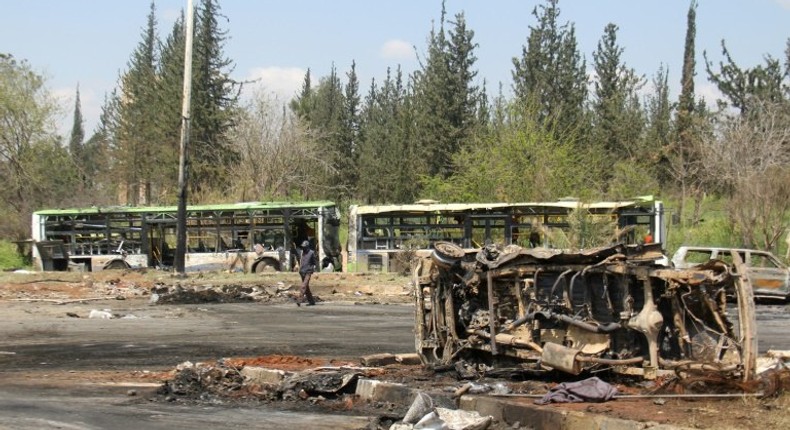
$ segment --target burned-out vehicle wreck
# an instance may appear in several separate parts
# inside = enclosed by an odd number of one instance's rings
[[[433,251],[413,259],[412,272],[416,288],[416,347],[424,365],[435,368],[456,369],[462,377],[474,377],[498,370],[541,374],[552,370],[574,375],[605,370],[651,379],[670,372],[681,376],[695,372],[714,372],[723,377],[746,381],[754,378],[757,347],[754,304],[748,278],[738,276],[738,257],[732,267],[715,259],[704,265],[682,270],[655,264],[662,254],[659,245],[618,245],[578,251],[491,245],[481,249],[465,250],[451,243],[438,243]],[[736,300],[728,304],[728,297]]]

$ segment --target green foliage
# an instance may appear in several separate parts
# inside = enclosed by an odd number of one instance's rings
[[[423,197],[446,201],[547,201],[570,195],[585,197],[591,193],[589,171],[579,167],[585,164],[583,154],[576,149],[572,140],[557,140],[553,131],[537,123],[531,109],[516,105],[511,108],[508,119],[497,135],[480,141],[460,153],[454,158],[455,174],[445,181],[440,177],[421,178],[424,191]]]
[[[113,136],[112,145],[113,157],[117,162],[115,171],[125,186],[127,201],[133,204],[149,204],[151,201],[152,175],[158,169],[152,142],[159,142],[159,130],[154,120],[161,106],[155,102],[157,95],[153,84],[157,79],[157,71],[158,53],[157,48],[155,10],[152,2],[146,26],[143,31],[142,38],[129,60],[128,69],[120,78],[120,93],[116,104],[117,110],[112,129]]]
[[[226,30],[221,29],[218,22],[221,13],[218,0],[201,0],[197,8],[195,20],[196,24],[193,51],[193,67],[190,136],[190,188],[196,195],[203,191],[214,189],[222,189],[228,186],[228,177],[225,173],[239,163],[241,155],[235,151],[228,138],[228,133],[238,115],[238,83],[229,77],[234,63],[224,55],[224,45],[228,37]]]
[[[607,170],[615,161],[637,157],[641,151],[642,131],[645,125],[641,106],[638,100],[637,92],[643,86],[643,80],[633,69],[626,66],[621,59],[624,49],[617,44],[616,36],[618,28],[613,23],[605,27],[603,38],[599,42],[597,49],[593,54],[596,76],[592,115],[593,119],[591,134],[593,144],[600,146],[608,156]]]
[[[623,160],[615,162],[611,176],[608,195],[610,199],[617,200],[626,200],[635,196],[644,195],[658,195],[660,191],[660,186],[651,169],[650,165],[639,160]]]
[[[16,245],[10,242],[4,240],[0,240],[0,270],[3,270],[23,267],[25,265],[22,257],[19,253]]]
[[[586,249],[609,245],[616,241],[617,223],[615,217],[601,216],[592,216],[585,210],[577,210],[571,212],[568,217],[569,228],[570,234],[566,236],[567,243],[563,243],[563,248],[570,249]]]
[[[732,226],[725,211],[716,208],[718,201],[704,203],[707,209],[703,209],[704,216],[701,221],[695,224],[684,228],[679,224],[670,224],[668,220],[668,235],[666,248],[669,255],[673,254],[679,246],[686,245],[733,247],[741,247],[742,245],[732,230]]]
[[[44,204],[58,204],[72,197],[77,176],[70,156],[55,134],[52,125],[58,111],[57,106],[46,88],[44,78],[37,74],[26,61],[18,61],[10,56],[0,54],[0,184],[0,212],[3,216],[0,225],[0,237],[22,239],[29,235],[29,221],[31,212]]]
[[[706,69],[709,79],[727,99],[729,105],[739,110],[742,114],[746,114],[756,102],[777,102],[790,99],[790,84],[787,80],[790,75],[790,60],[786,65],[787,69],[783,70],[781,61],[769,55],[765,56],[765,64],[756,66],[752,68],[742,68],[735,63],[724,41],[721,42],[722,54],[727,62],[720,62],[718,72],[715,71],[712,63],[706,59]],[[788,40],[788,56],[790,56],[790,38]]]
[[[78,166],[83,166],[83,161],[84,151],[83,147],[85,138],[85,134],[83,126],[83,122],[84,122],[81,109],[79,85],[76,90],[75,103],[73,117],[73,123],[70,140],[69,141],[69,150],[75,162]]]
[[[387,76],[380,88],[373,82],[366,97],[363,112],[360,118],[359,173],[361,179],[358,183],[357,197],[367,203],[395,203],[414,202],[417,193],[416,179],[424,168],[425,161],[418,140],[414,137],[415,129],[410,127],[413,117],[404,83],[401,70],[397,69],[394,74],[388,70]]]
[[[512,73],[516,101],[525,104],[536,104],[539,108],[536,113],[538,122],[555,123],[558,136],[573,135],[586,126],[585,104],[587,96],[587,75],[585,61],[579,51],[573,24],[559,24],[560,11],[557,0],[547,0],[545,5],[537,6],[532,13],[538,21],[537,26],[531,26],[526,45],[523,46],[521,56],[513,58],[514,69]]]
[[[439,29],[431,31],[428,41],[427,56],[420,70],[416,71],[412,77],[413,94],[411,94],[414,117],[414,136],[418,141],[418,148],[423,152],[424,160],[425,174],[447,178],[452,172],[452,157],[468,145],[479,129],[477,110],[482,96],[481,90],[473,83],[477,73],[474,67],[477,58],[473,52],[477,45],[473,42],[474,32],[467,28],[464,13],[456,14],[452,29],[445,30],[445,11],[443,6]]]

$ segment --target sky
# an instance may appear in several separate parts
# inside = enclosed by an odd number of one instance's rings
[[[342,78],[355,61],[363,97],[374,79],[381,82],[389,68],[401,67],[406,74],[416,69],[426,50],[428,34],[441,15],[441,0],[219,0],[224,20],[219,22],[228,34],[224,54],[234,62],[233,79],[256,82],[246,86],[245,97],[256,88],[286,101],[297,92],[309,67],[313,79],[327,75],[334,64]],[[75,92],[79,84],[86,134],[90,135],[97,123],[104,96],[114,89],[135,47],[141,42],[151,0],[0,0],[0,51],[28,61],[32,68],[47,78],[50,91],[60,100],[64,110],[58,122],[60,132],[67,135],[71,127]],[[618,25],[617,41],[624,50],[622,61],[649,80],[662,66],[668,70],[672,97],[678,94],[689,0],[559,0],[560,22],[574,24],[580,51],[592,70],[592,56],[608,22]],[[783,59],[790,32],[790,0],[698,0],[696,31],[697,77],[696,94],[712,101],[718,94],[706,79],[703,52],[716,64],[721,60],[721,40],[725,41],[737,65],[744,68],[763,64],[765,55]],[[478,84],[485,80],[489,95],[498,93],[500,82],[507,94],[511,87],[512,58],[520,56],[531,27],[537,23],[532,11],[542,0],[445,0],[448,20],[462,11],[476,43]],[[155,0],[159,36],[164,41],[182,10],[186,9],[187,0]]]

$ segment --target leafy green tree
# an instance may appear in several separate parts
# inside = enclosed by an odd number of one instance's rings
[[[643,123],[636,93],[643,85],[642,78],[636,75],[635,71],[624,64],[621,58],[624,49],[617,44],[617,25],[608,24],[593,56],[595,70],[597,78],[594,83],[593,116],[593,128],[594,142],[599,143],[609,156],[615,159],[628,159],[637,158]]]
[[[524,105],[536,105],[540,109],[536,112],[539,122],[554,123],[559,137],[577,137],[584,132],[586,123],[585,104],[587,97],[587,82],[585,61],[579,51],[573,24],[559,24],[560,11],[557,0],[547,0],[545,5],[541,5],[535,8],[532,13],[538,21],[537,27],[531,27],[527,42],[523,47],[521,57],[513,58],[514,69],[512,75],[515,98]]]
[[[341,198],[347,200],[352,197],[357,186],[359,178],[358,167],[361,99],[359,92],[359,83],[356,71],[356,63],[352,62],[351,69],[347,74],[347,83],[345,87],[343,126],[340,139],[340,155],[337,166],[337,182],[341,187]]]
[[[525,107],[516,101],[507,108],[507,119],[497,134],[492,134],[490,138],[481,140],[477,144],[466,148],[454,158],[455,174],[447,180],[432,179],[425,184],[424,196],[445,201],[550,201],[564,196],[587,197],[589,188],[587,171],[578,167],[585,161],[571,140],[557,138],[550,126],[537,120],[540,106]]]
[[[721,44],[723,56],[727,62],[719,62],[719,72],[714,71],[712,63],[708,59],[705,52],[706,66],[709,80],[724,94],[731,106],[737,109],[743,114],[747,114],[752,104],[761,102],[769,102],[790,101],[790,39],[788,39],[788,59],[784,69],[780,60],[776,59],[769,55],[765,56],[765,64],[745,69],[738,66],[733,59],[723,40]]]
[[[45,81],[26,61],[18,61],[11,56],[0,53],[0,184],[0,216],[4,220],[0,225],[0,237],[23,239],[30,236],[30,214],[45,205],[57,205],[68,200],[74,193],[76,176],[70,156],[54,131],[54,120],[59,108],[46,88]]]
[[[185,34],[185,24],[183,13],[174,23],[165,41],[161,46],[160,61],[157,68],[157,79],[155,83],[157,111],[153,113],[159,136],[155,146],[158,160],[158,177],[160,185],[159,193],[161,202],[175,203],[181,136],[182,103],[184,68]],[[196,108],[193,102],[192,107]]]
[[[90,205],[106,205],[117,204],[118,185],[117,162],[111,149],[114,145],[114,130],[117,124],[118,104],[119,99],[114,91],[105,97],[97,128],[91,137],[85,142],[82,160],[81,170],[83,174],[83,184],[86,190],[89,190],[91,198]]]
[[[639,194],[645,194],[646,190],[639,190],[648,184],[655,186],[655,180],[651,180],[648,152],[655,152],[653,148],[644,145],[643,134],[645,127],[645,118],[639,99],[638,92],[644,84],[644,79],[622,61],[623,48],[618,45],[617,40],[618,27],[613,24],[608,24],[593,56],[596,75],[592,104],[592,118],[591,143],[594,148],[599,148],[602,153],[601,163],[596,165],[604,170],[599,174],[609,181],[608,189],[610,198],[626,198]]]

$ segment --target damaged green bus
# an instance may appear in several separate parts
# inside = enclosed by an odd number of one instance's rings
[[[451,243],[465,249],[480,248],[488,244],[517,245],[527,248],[583,249],[615,243],[631,244],[652,243],[663,245],[666,237],[665,213],[663,203],[650,196],[624,201],[584,203],[576,200],[565,200],[554,202],[510,203],[440,203],[429,201],[403,205],[353,205],[349,209],[348,256],[348,271],[403,271],[408,269],[408,262],[415,251],[433,249],[437,242]]]
[[[339,212],[335,204],[329,201],[308,202],[252,202],[188,206],[186,223],[187,243],[185,266],[186,271],[241,270],[246,272],[289,271],[295,267],[297,245],[307,240],[312,243],[320,259],[332,262],[335,268],[340,268]],[[93,271],[113,269],[155,267],[167,269],[172,267],[175,258],[177,206],[133,207],[114,206],[70,209],[39,210],[32,215],[33,263],[38,270],[70,270]]]

